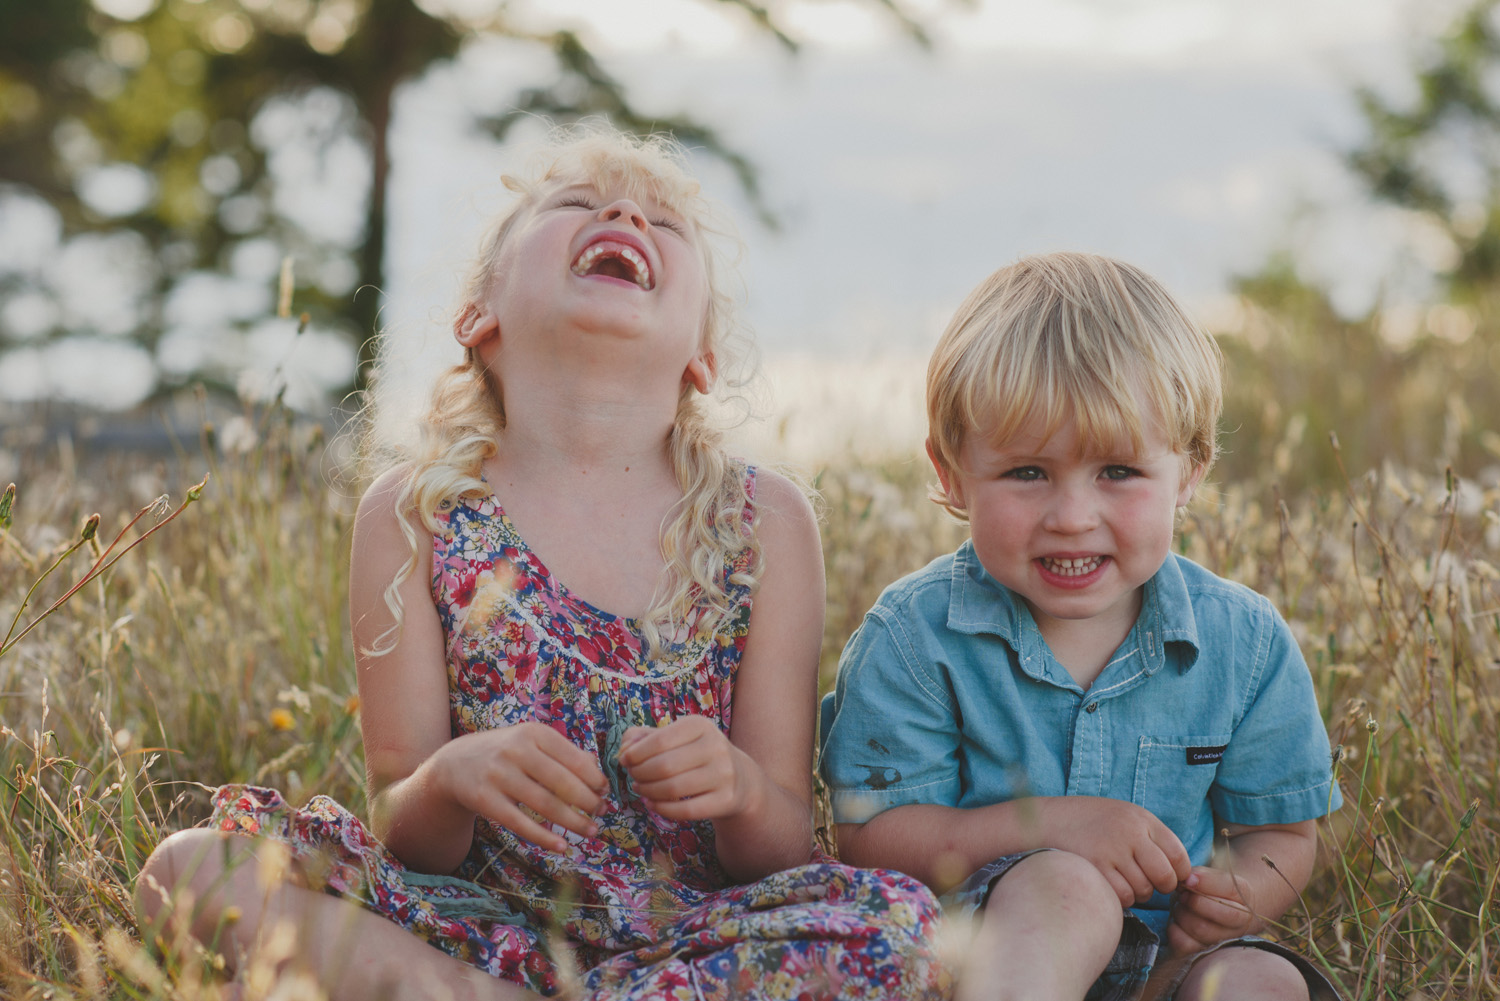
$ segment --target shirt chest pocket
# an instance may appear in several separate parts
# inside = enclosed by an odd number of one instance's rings
[[[1191,849],[1192,843],[1205,834],[1212,839],[1212,813],[1207,801],[1208,794],[1229,741],[1229,733],[1173,736],[1141,736],[1131,800],[1149,811],[1169,827]]]

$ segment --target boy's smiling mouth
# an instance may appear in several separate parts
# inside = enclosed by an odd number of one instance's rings
[[[1046,576],[1063,579],[1069,582],[1081,583],[1102,569],[1109,562],[1109,557],[1101,555],[1074,557],[1038,557],[1036,562]]]
[[[631,283],[646,291],[654,289],[654,277],[646,257],[640,250],[615,235],[606,234],[589,243],[579,254],[570,267],[572,273],[581,277],[603,277]]]

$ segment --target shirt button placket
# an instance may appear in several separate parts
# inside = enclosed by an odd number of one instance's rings
[[[1074,728],[1073,752],[1069,771],[1068,794],[1098,796],[1104,795],[1103,726],[1102,719],[1097,716],[1098,699],[1093,699],[1084,703]]]

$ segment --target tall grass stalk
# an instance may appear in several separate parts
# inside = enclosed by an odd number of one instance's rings
[[[83,478],[61,468],[25,477],[0,538],[0,622],[9,623],[29,592],[34,610],[70,596],[0,658],[0,996],[22,998],[213,998],[222,961],[206,949],[164,964],[140,938],[130,899],[140,862],[165,833],[205,817],[208,787],[248,780],[278,786],[296,803],[324,791],[360,812],[365,808],[354,672],[343,608],[353,496],[328,473],[322,436],[274,407],[204,439],[208,487],[178,519],[142,542],[154,514],[138,519],[139,469]],[[1278,934],[1317,958],[1352,999],[1492,998],[1500,991],[1500,920],[1495,913],[1500,857],[1500,477],[1425,476],[1390,467],[1344,476],[1340,484],[1283,497],[1270,479],[1225,482],[1203,492],[1180,525],[1180,551],[1269,595],[1286,614],[1306,654],[1334,743],[1346,807],[1320,826],[1322,866]],[[821,684],[830,686],[841,646],[885,584],[959,544],[964,530],[928,501],[926,465],[906,460],[828,466],[819,473],[829,592]],[[76,534],[58,531],[95,506],[104,513],[98,530],[136,548],[91,576]],[[1293,442],[1290,459],[1318,448],[1317,462],[1339,463],[1338,444]]]

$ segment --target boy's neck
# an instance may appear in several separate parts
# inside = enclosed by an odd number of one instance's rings
[[[1117,616],[1098,616],[1082,620],[1070,620],[1038,616],[1035,609],[1031,610],[1043,639],[1052,655],[1082,689],[1087,691],[1109,663],[1130,633],[1140,613],[1144,588],[1137,588],[1133,602]]]

